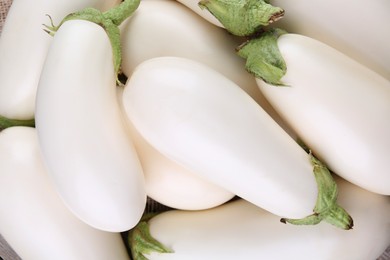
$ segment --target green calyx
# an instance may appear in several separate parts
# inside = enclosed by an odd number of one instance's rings
[[[237,48],[237,54],[246,60],[246,70],[252,74],[257,78],[261,79],[270,84],[278,86],[284,86],[283,82],[281,81],[282,77],[286,74],[287,68],[286,64],[280,52],[277,43],[278,37],[288,32],[281,29],[274,28],[264,32],[258,37],[250,39]]]
[[[125,20],[133,14],[139,6],[140,4],[140,0],[125,0],[119,5],[103,13],[104,17],[112,21],[114,25],[118,26]]]
[[[4,117],[0,115],[0,130],[7,129],[5,128],[16,126],[24,126],[35,127],[35,121],[34,119],[26,120],[11,119]]]
[[[173,253],[173,251],[162,244],[154,238],[150,234],[148,221],[157,214],[153,213],[144,216],[138,224],[129,232],[128,237],[128,243],[130,246],[131,253],[132,255],[132,259],[137,260],[146,260],[148,259],[145,255],[149,254],[153,252],[162,253]]]
[[[266,1],[262,0],[200,0],[199,5],[202,9],[206,9],[221,22],[224,27],[231,33],[238,36],[249,36],[256,33],[264,26],[266,26],[276,21],[284,16],[284,10],[281,8],[273,6]]]
[[[43,29],[52,36],[57,32],[61,25],[67,21],[72,20],[85,20],[99,25],[105,30],[110,41],[113,53],[113,57],[114,69],[118,79],[118,77],[120,70],[122,59],[120,34],[119,25],[125,20],[133,14],[140,4],[140,0],[125,0],[119,5],[105,12],[101,12],[101,11],[94,8],[86,8],[80,11],[72,13],[68,15],[56,26],[54,25],[52,20],[50,16],[49,16],[51,24],[50,25],[42,25],[47,29]],[[117,83],[120,84],[119,80],[117,79]]]
[[[344,230],[350,230],[353,226],[353,219],[341,206],[337,204],[337,198],[338,192],[337,185],[327,167],[310,153],[310,160],[313,167],[313,172],[317,183],[318,191],[317,199],[313,214],[301,219],[294,219],[282,218],[280,222],[298,225],[314,225],[324,221]]]

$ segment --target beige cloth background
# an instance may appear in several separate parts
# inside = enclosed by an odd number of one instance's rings
[[[1,235],[1,229],[0,232],[0,259],[9,260],[18,260],[20,259],[17,255],[7,243]],[[12,3],[12,0],[0,0],[0,36],[1,38],[1,33],[6,16],[10,7]],[[146,210],[148,212],[153,212],[160,211],[165,209],[164,206],[160,205],[149,198]],[[381,256],[376,260],[390,260],[390,246],[389,246],[382,256]],[[370,260],[372,259],[368,259],[366,260]]]

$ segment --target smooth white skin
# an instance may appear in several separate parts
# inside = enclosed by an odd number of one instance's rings
[[[144,172],[146,192],[149,197],[158,202],[166,206],[173,208],[187,210],[199,210],[206,209],[218,206],[233,198],[234,194],[204,179],[166,157],[149,144],[139,133],[133,125],[131,121],[127,120],[132,138]],[[123,88],[119,87],[117,89],[118,97],[124,111],[122,99],[123,92]]]
[[[335,48],[368,67],[390,80],[390,54],[389,50],[390,42],[390,32],[387,28],[390,23],[390,1],[386,0],[373,0],[368,2],[364,0],[329,1],[315,0],[311,1],[301,0],[270,0],[271,4],[282,7],[286,11],[284,18],[273,25],[285,29],[291,33],[296,33],[308,36],[321,41]]]
[[[224,29],[216,27],[212,25],[184,6],[175,1],[147,0],[143,0],[134,15],[121,26],[123,57],[123,63],[122,68],[124,73],[129,77],[137,65],[146,60],[157,57],[166,56],[176,56],[195,60],[205,64],[223,74],[241,87],[267,111],[279,124],[293,135],[258,89],[254,77],[245,70],[245,60],[239,57],[236,53],[235,48],[241,44],[244,40],[233,36],[227,33]]]
[[[38,259],[42,260],[61,259],[68,260],[99,259],[103,260],[110,259],[129,259],[120,234],[101,231],[93,228],[81,221],[70,212],[63,203],[49,178],[43,162],[35,128],[21,127],[12,127],[0,132],[0,229],[2,235],[22,259]]]
[[[162,254],[153,253],[147,256],[149,260],[164,259],[178,259],[182,260],[199,259],[211,260],[216,259],[298,259],[307,260],[316,259],[321,260],[344,259],[365,260],[378,258],[390,243],[390,198],[369,192],[340,179],[337,182],[340,188],[340,203],[353,217],[355,224],[354,229],[346,231],[339,229],[326,223],[321,223],[314,226],[297,226],[279,223],[279,217],[271,214],[243,200],[238,200],[210,210],[196,212],[174,211],[163,213],[149,220],[151,235],[166,246],[173,249],[174,253]]]
[[[177,0],[177,2],[179,2],[187,7],[197,14],[201,16],[202,18],[215,25],[219,27],[223,28],[223,25],[208,11],[204,9],[201,9],[198,4],[199,1],[197,0]]]
[[[116,97],[115,76],[111,48],[108,38],[102,27],[86,21],[74,20],[65,23],[55,35],[44,66],[37,93],[36,112],[36,126],[43,154],[51,176],[61,196],[72,211],[81,219],[92,226],[104,230],[118,232],[130,229],[139,221],[145,207],[146,195],[142,170]]]
[[[389,81],[332,48],[322,43],[304,36],[293,34],[285,34],[278,39],[278,45],[287,65],[287,73],[281,80],[291,87],[276,87],[265,84],[262,80],[257,80],[259,87],[263,93],[308,146],[336,173],[355,184],[374,192],[390,195],[390,176],[388,167],[390,155],[390,82]]]
[[[94,7],[101,10],[105,10],[120,2],[119,0],[36,0],[32,1],[28,0],[14,0],[7,16],[0,38],[0,115],[7,118],[25,120],[34,118],[36,92],[41,72],[47,52],[52,41],[52,37],[42,30],[44,29],[43,24],[50,25],[50,21],[46,14],[49,14],[57,25],[68,13],[80,10],[87,7]]]
[[[239,87],[221,74],[202,64],[191,60],[175,57],[162,57],[149,60],[139,65],[126,85],[123,95],[123,103],[127,114],[140,134],[154,147],[163,154],[202,177],[261,207],[278,215],[299,218],[311,214],[316,201],[317,189],[308,156],[300,146],[248,95]]]

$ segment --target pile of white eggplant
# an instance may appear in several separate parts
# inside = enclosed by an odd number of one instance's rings
[[[128,0],[37,1],[14,0],[0,38],[0,233],[22,259],[219,259],[316,259],[369,260],[378,258],[390,243],[390,173],[387,166],[390,159],[390,71],[387,47],[390,42],[390,32],[363,23],[370,20],[382,25],[390,23],[390,5],[384,1],[344,3],[335,9],[336,3],[294,0],[287,3],[262,0]],[[173,210],[150,214],[146,211],[147,197]],[[359,28],[367,33],[362,39]]]

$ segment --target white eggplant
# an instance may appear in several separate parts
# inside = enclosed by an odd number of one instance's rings
[[[142,169],[117,100],[116,91],[116,75],[114,71],[112,49],[108,38],[103,28],[91,22],[80,20],[73,20],[64,23],[57,32],[50,48],[43,70],[38,88],[36,106],[36,126],[45,162],[57,189],[67,205],[80,219],[99,229],[118,232],[128,230],[138,222],[144,210],[146,198]]]
[[[275,25],[292,33],[296,33],[317,39],[342,52],[390,80],[390,54],[389,50],[390,42],[390,30],[385,28],[390,24],[390,1],[386,0],[377,0],[367,1],[363,0],[329,1],[314,0],[310,1],[302,0],[270,0],[271,4],[278,5],[285,9],[286,13],[284,17]]]
[[[125,22],[121,26],[121,31],[123,51],[123,60],[122,69],[125,74],[130,77],[137,65],[148,59],[163,56],[174,56],[197,60],[208,65],[224,74],[239,85],[244,87],[249,94],[255,99],[258,100],[261,93],[258,89],[255,81],[252,76],[245,71],[243,60],[235,54],[235,49],[239,43],[238,39],[231,35],[227,34],[225,30],[214,27],[180,4],[174,1],[148,0],[143,0],[133,17]]]
[[[199,5],[198,6],[199,1],[193,0],[177,0],[177,2],[179,2],[184,5],[188,8],[190,9],[194,12],[199,15],[204,19],[213,24],[216,26],[223,28],[223,26],[209,11],[205,9],[201,9]]]
[[[325,2],[320,0],[316,0],[308,2],[304,0],[293,0],[289,1],[279,0],[271,0],[270,3],[274,6],[279,6],[285,10],[285,14],[282,19],[278,20],[276,26],[284,29],[290,32],[305,35],[321,41],[335,48],[368,67],[390,80],[390,52],[387,50],[390,45],[390,30],[383,29],[390,23],[390,17],[388,14],[390,10],[390,2],[387,0],[375,0],[368,2],[363,0],[329,1]],[[177,0],[209,22],[220,27],[224,27],[212,14],[205,9],[201,9],[198,4],[201,0]],[[237,0],[235,5],[239,5],[242,1]],[[224,3],[228,1],[221,1]]]
[[[87,259],[129,259],[128,255],[120,234],[101,231],[93,228],[78,219],[67,209],[50,180],[43,162],[35,128],[25,127],[12,127],[0,132],[0,230],[2,235],[22,259],[37,259],[41,260],[64,259],[82,260]]]
[[[320,224],[316,226],[290,226],[280,223],[277,216],[271,214],[243,200],[238,200],[210,210],[195,212],[178,211],[178,210],[166,212],[156,216],[149,220],[149,228],[151,236],[173,252],[169,253],[151,253],[144,256],[151,260],[164,259],[178,259],[182,260],[199,259],[211,260],[218,259],[268,259],[277,260],[286,259],[317,260],[349,259],[358,260],[377,259],[390,243],[390,197],[371,193],[339,178],[337,182],[340,188],[340,202],[354,216],[356,224],[353,230],[347,231],[340,230],[328,225]],[[138,246],[136,242],[133,246]]]
[[[279,124],[293,135],[293,133],[286,127],[258,89],[254,77],[245,71],[245,64],[242,59],[236,55],[235,48],[241,43],[242,39],[233,36],[227,33],[226,30],[213,26],[181,4],[174,1],[148,0],[143,0],[133,17],[127,21],[121,26],[121,30],[123,51],[123,62],[122,69],[125,74],[130,77],[136,66],[147,59],[164,56],[176,56],[195,60],[207,65],[223,74],[241,87],[265,109]]]
[[[105,10],[120,2],[119,0],[39,0],[32,1],[27,0],[14,0],[7,16],[0,39],[0,117],[4,117],[10,119],[29,120],[34,118],[35,100],[38,83],[41,72],[48,49],[52,40],[51,36],[44,32],[42,24],[50,24],[50,21],[46,15],[50,15],[54,21],[60,22],[63,17],[72,12],[88,7],[93,7],[101,10]]]
[[[285,12],[282,8],[271,5],[268,0],[200,0],[196,1],[186,0],[177,0],[188,7],[203,18],[213,24],[226,29],[230,33],[237,36],[249,37],[250,38],[256,35],[265,27],[277,21],[283,17]],[[210,18],[211,14],[218,22]]]
[[[199,210],[211,208],[220,205],[233,198],[234,194],[220,187],[209,182],[169,159],[158,151],[152,146],[141,136],[133,125],[130,120],[127,120],[130,129],[130,133],[139,157],[143,169],[145,180],[145,187],[147,195],[154,200],[166,206],[173,208],[187,210]],[[118,98],[123,107],[122,97],[124,88],[118,87]]]
[[[143,62],[138,66],[125,86],[123,97],[123,103],[127,114],[139,133],[154,147],[164,155],[187,168],[194,173],[259,206],[280,216],[302,217],[311,213],[316,201],[317,189],[308,155],[256,102],[239,87],[221,74],[198,62],[176,57],[160,57]]]
[[[286,64],[287,69],[286,74],[280,79],[287,87],[279,87],[267,84],[262,79],[256,79],[260,89],[290,126],[311,150],[327,164],[329,168],[339,175],[355,184],[373,192],[390,195],[390,176],[388,168],[390,153],[390,82],[384,78],[334,49],[314,39],[296,34],[282,34],[277,41],[277,45]]]

